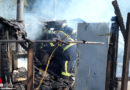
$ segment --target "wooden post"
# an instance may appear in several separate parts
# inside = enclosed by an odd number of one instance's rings
[[[128,78],[129,67],[130,53],[130,13],[128,13],[127,22],[126,30],[125,35],[126,35],[125,38],[126,36],[125,43],[124,55],[123,60],[123,68],[122,77],[121,90],[127,90]]]
[[[13,66],[12,64],[13,70],[16,70],[18,67],[18,60],[16,59],[18,59],[15,51],[12,51],[12,62]]]
[[[114,90],[115,86],[114,85],[116,82],[116,70],[117,62],[118,48],[118,41],[119,31],[119,27],[116,21],[117,21],[117,17],[113,17],[112,20],[113,22],[111,28],[111,32],[110,43],[113,43],[109,45],[108,56],[107,64],[106,77],[106,83],[105,90]]]
[[[29,46],[28,55],[28,77],[27,90],[33,90],[33,61],[34,53],[33,48],[33,44],[32,42]]]
[[[117,0],[114,0],[112,3],[114,7],[116,16],[117,16],[117,20],[121,30],[122,34],[124,38],[125,41],[125,27],[124,23],[120,9],[118,5],[118,4]]]

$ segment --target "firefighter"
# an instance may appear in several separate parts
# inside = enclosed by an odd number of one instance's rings
[[[76,58],[76,45],[71,43],[69,44],[62,44],[56,51],[54,55],[54,56],[51,61],[52,61],[50,66],[50,70],[51,70],[60,76],[64,78],[68,78],[72,76],[72,72],[73,74],[75,70]],[[54,28],[53,34],[55,34],[57,39],[59,40],[68,41],[74,41],[71,37],[72,33],[72,29],[66,26],[67,27],[63,27],[64,22],[53,22]],[[51,43],[50,42],[50,47],[54,49],[56,47],[55,44]],[[69,30],[71,31],[68,31]]]
[[[67,45],[66,44],[62,45],[64,57],[64,66],[63,64],[64,68],[62,69],[66,71],[64,72],[62,72],[62,76],[68,77],[67,76],[67,75],[70,76],[72,75],[66,72],[74,73],[76,64],[76,45],[72,43],[71,43]],[[74,41],[75,38],[76,40],[76,34],[75,30],[74,30],[66,25],[66,21],[62,22],[57,22],[58,24],[56,25],[62,26],[58,29],[57,30],[57,34],[56,34],[60,40],[67,41]]]
[[[74,55],[75,49],[75,44],[63,44],[61,45],[62,49],[63,50],[59,49],[61,50],[56,49],[59,51],[62,51],[60,52],[59,52],[54,56],[57,58],[57,57],[62,57],[60,61],[61,61],[61,66],[62,64],[61,68],[62,66],[61,75],[64,76],[71,76],[69,72],[73,71],[72,70],[72,68],[74,65],[73,64],[75,63],[71,63],[74,61],[74,57],[71,57]],[[58,40],[69,41],[73,41],[73,40],[69,35],[62,31],[57,31],[56,34],[58,38]],[[62,53],[63,55],[58,56],[60,55],[58,53]]]
[[[63,44],[59,46],[56,50],[53,56],[49,66],[49,70],[56,74],[57,75],[63,78],[68,78],[72,76],[72,73],[74,73],[76,60],[76,45],[74,44]],[[42,63],[45,69],[45,66],[47,63],[48,58],[45,59],[46,55],[49,56],[52,52],[54,49],[55,48],[57,47],[57,44],[53,43],[47,43],[45,46],[45,43],[43,47],[43,45],[39,46],[43,49],[41,53],[44,53],[44,55],[39,55],[42,56]],[[57,31],[56,36],[58,37],[55,37],[59,40],[68,41],[73,41],[73,39],[68,35],[62,31]]]
[[[74,81],[72,78],[73,77],[74,77],[76,62],[76,44],[70,43],[66,44],[61,44],[56,50],[52,58],[51,59],[48,70],[47,70],[50,75],[52,75],[60,77],[59,79],[61,78],[66,81],[70,83]],[[62,29],[62,24],[64,23],[57,24],[57,22],[47,22],[47,25],[44,27],[46,27],[44,31],[45,31],[46,29],[47,33],[43,32],[45,33],[38,39],[47,40],[58,40],[69,41],[73,41],[73,38],[72,40],[70,32],[68,33],[66,32],[65,34],[65,30]],[[45,66],[46,68],[48,58],[56,47],[57,47],[58,44],[56,43],[42,43],[37,46],[35,47],[37,47],[36,54],[37,58],[40,60],[42,64],[42,68],[45,69]]]

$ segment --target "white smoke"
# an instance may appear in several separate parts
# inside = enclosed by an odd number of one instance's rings
[[[16,0],[0,0],[0,16],[8,19],[15,19],[16,15]]]
[[[25,29],[27,33],[27,37],[32,40],[34,40],[39,37],[42,33],[42,29],[41,26],[42,26],[40,21],[37,17],[37,16],[34,15],[36,14],[29,13],[25,13],[25,21],[24,19],[25,25]]]
[[[38,36],[39,36],[41,29],[37,23],[45,20],[65,20],[71,21],[69,20],[79,18],[87,22],[109,22],[111,18],[114,14],[112,4],[111,6],[111,1],[107,0],[74,0],[36,0],[32,10],[31,13],[25,13],[25,23],[29,26],[27,27],[26,28],[28,33],[28,37],[32,39],[34,39]],[[74,28],[76,29],[75,26],[77,25],[68,24],[70,25]],[[30,24],[28,23],[31,22]]]
[[[54,17],[59,20],[60,19],[64,19],[68,20],[78,18],[80,18],[88,22],[106,22],[110,21],[111,16],[114,15],[113,8],[111,4],[111,1],[109,0],[79,0],[81,1],[77,0],[37,0],[34,6],[34,9],[33,9],[36,14],[40,17],[48,19],[48,18],[50,19],[54,19]]]

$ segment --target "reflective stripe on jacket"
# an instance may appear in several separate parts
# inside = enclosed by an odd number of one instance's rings
[[[68,71],[68,61],[66,59],[65,64],[65,72],[60,73],[64,76],[71,76],[70,72],[69,74]]]
[[[70,44],[64,47],[63,50],[64,51],[65,51],[71,47],[71,46],[76,45],[74,43],[70,43]]]

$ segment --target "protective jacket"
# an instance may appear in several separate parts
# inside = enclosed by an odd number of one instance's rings
[[[76,45],[72,43],[68,43],[70,44],[63,44],[62,46],[63,50],[63,54],[62,67],[61,75],[64,76],[71,76],[71,73],[73,73],[75,68],[76,58]],[[73,40],[69,35],[62,31],[59,31],[55,34],[61,39],[59,40],[68,41],[73,41]]]
[[[72,76],[71,75],[71,73],[73,73],[75,69],[76,57],[76,45],[71,43],[69,44],[63,44],[58,47],[55,52],[52,58],[49,66],[49,70],[47,71],[52,71],[50,72],[59,76],[68,77]],[[54,36],[50,39],[54,40],[53,39],[53,37],[56,38],[59,40],[68,41],[73,41],[73,40],[69,35],[62,31],[57,31],[56,30],[55,35],[51,35],[49,36]],[[42,51],[44,55],[40,55],[40,56],[44,56],[45,55],[45,50],[47,50],[48,55],[49,53],[48,57],[49,56],[57,45],[56,43],[48,43],[44,44],[41,44],[40,49],[43,50],[44,50],[44,52]],[[47,62],[46,63],[48,62],[46,60],[42,60],[43,63]]]

